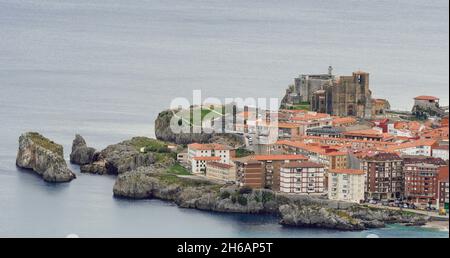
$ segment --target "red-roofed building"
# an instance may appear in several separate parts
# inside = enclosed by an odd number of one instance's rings
[[[439,99],[439,98],[432,96],[420,95],[422,96],[418,96],[413,99],[416,100],[431,101],[438,101]]]
[[[441,140],[445,139],[449,139],[449,127],[439,127],[441,128],[437,128],[424,131],[421,135],[422,138],[428,139]]]
[[[383,119],[379,120],[375,120],[371,122],[373,123],[375,127],[380,128],[382,131],[382,133],[387,133],[388,131],[388,129],[389,119]]]
[[[279,130],[279,139],[295,139],[301,136],[306,135],[306,131],[309,129],[319,128],[331,125],[332,118],[329,114],[321,113],[307,111],[303,112],[289,113],[288,117],[278,124]]]
[[[432,149],[437,146],[437,142],[436,140],[428,139],[421,139],[417,140],[411,140],[411,141],[395,145],[389,146],[386,150],[386,151],[391,152],[395,152],[400,153],[406,155],[417,155],[432,156]]]
[[[349,131],[342,133],[343,137],[349,139],[361,140],[372,141],[382,141],[384,137],[382,132],[372,129],[367,129],[363,130],[359,130]]]
[[[312,136],[302,137],[301,141],[307,143],[313,143],[322,145],[337,146],[337,147],[342,146],[347,146],[351,149],[356,150],[362,150],[369,149],[373,150],[375,149],[386,148],[389,146],[397,145],[393,142],[375,141],[356,140],[352,139],[338,138],[334,137]]]
[[[251,160],[266,161],[280,161],[299,160],[304,160],[305,162],[309,158],[303,155],[292,155],[276,154],[272,154],[270,155],[255,155],[250,157]]]
[[[428,108],[432,108],[433,109],[439,106],[439,98],[433,96],[429,96],[421,95],[423,96],[418,96],[414,98],[414,107]]]
[[[404,163],[403,167],[405,179],[405,196],[409,203],[413,203],[417,206],[425,208],[431,205],[435,206],[437,202],[439,191],[439,185],[438,181],[439,173],[439,168],[446,164],[442,159],[426,158],[404,158]]]
[[[354,125],[358,122],[357,121],[354,117],[333,117],[332,124],[333,126],[338,127],[345,127],[349,126]]]
[[[194,174],[205,174],[206,170],[206,163],[212,161],[219,162],[225,164],[230,164],[230,159],[233,153],[232,148],[224,145],[218,144],[204,144],[194,143],[188,145],[188,158],[187,156],[188,161],[191,165],[193,175]]]

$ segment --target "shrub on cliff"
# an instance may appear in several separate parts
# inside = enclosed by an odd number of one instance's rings
[[[245,206],[247,205],[247,201],[248,202],[246,197],[241,195],[239,195],[237,199],[237,201],[240,205]]]

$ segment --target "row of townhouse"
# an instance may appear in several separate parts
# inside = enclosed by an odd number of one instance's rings
[[[445,198],[442,197],[448,196],[448,188],[444,188],[448,181],[448,164],[442,159],[424,156],[413,156],[407,155],[401,156],[395,153],[383,152],[373,152],[375,153],[367,154],[360,158],[360,163],[358,167],[365,172],[365,199],[386,200],[396,200],[400,199],[413,204],[423,207],[427,206],[442,207],[445,203]],[[439,202],[440,199],[444,199],[444,201]]]
[[[271,173],[266,170],[267,163],[251,159],[245,160],[241,159],[236,163],[239,170],[241,186],[248,186],[254,188],[267,188],[284,193],[292,194],[323,195],[328,194],[328,199],[360,203],[364,198],[364,192],[365,174],[363,170],[349,169],[337,169],[327,170],[324,165],[314,162],[303,160],[288,159],[288,155],[284,155],[286,160],[281,161],[277,170],[279,170],[279,185],[273,184],[266,184],[267,175]],[[325,176],[328,171],[329,177]],[[280,158],[282,155],[275,155]]]
[[[346,156],[342,155],[342,161],[335,160],[336,155],[328,155],[339,151],[335,150],[329,151],[328,147],[320,151],[317,146],[304,146],[304,144],[292,145],[292,142],[281,142],[276,145],[279,149],[280,145],[286,153],[282,154],[256,155],[234,159],[231,148],[222,145],[212,144],[195,144],[189,145],[189,152],[192,159],[192,173],[205,176],[211,179],[235,182],[241,186],[247,186],[253,188],[265,188],[292,194],[313,194],[322,195],[327,194],[329,199],[353,202],[360,202],[367,199],[384,200],[393,200],[402,199],[420,206],[431,205],[437,207],[448,206],[448,167],[442,159],[423,156],[402,156],[391,152],[367,152],[357,155],[355,164],[347,164]],[[304,151],[309,150],[303,155],[298,153],[300,149]],[[352,169],[346,168],[349,166],[356,167]]]
[[[397,153],[389,152],[363,152],[363,155],[357,159],[359,163],[355,166],[351,166],[351,162],[347,160],[352,158],[350,153],[345,152],[334,149],[328,146],[314,145],[293,141],[280,141],[273,146],[272,150],[282,151],[286,153],[302,154],[309,157],[309,160],[324,165],[324,184],[326,189],[328,189],[329,198],[347,199],[342,195],[337,195],[333,190],[337,191],[348,196],[346,192],[341,192],[342,189],[332,187],[332,179],[337,180],[340,178],[360,178],[354,182],[360,182],[364,177],[363,184],[359,183],[359,190],[351,186],[351,192],[357,192],[361,193],[361,188],[364,195],[357,195],[359,200],[370,199],[384,200],[407,199],[413,203],[421,205],[430,203],[436,206],[439,198],[438,189],[439,184],[437,180],[439,175],[438,170],[446,164],[442,159],[424,156],[420,160],[427,165],[420,167],[418,162],[410,162],[415,159],[404,158]],[[428,174],[423,172],[425,167],[433,167],[432,178]],[[412,167],[421,172],[417,174],[411,172]],[[435,186],[431,187],[429,180],[435,180]],[[351,169],[346,168],[351,167],[363,172],[357,173]],[[411,188],[411,184],[419,184],[421,187],[416,186]],[[348,199],[356,201],[353,197]],[[413,192],[409,189],[415,189]],[[445,195],[445,191],[441,193]],[[426,195],[430,195],[428,199]]]

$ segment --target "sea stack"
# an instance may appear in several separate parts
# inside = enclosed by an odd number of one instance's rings
[[[68,182],[75,178],[76,178],[75,174],[69,169],[63,155],[63,147],[38,133],[34,132],[28,132],[21,135],[19,139],[19,148],[16,160],[16,165],[21,168],[32,170],[42,177],[45,181],[57,183],[60,182]]]
[[[74,164],[80,165],[84,165],[92,163],[94,160],[94,155],[96,154],[96,150],[92,147],[88,147],[85,140],[81,135],[77,134],[75,137],[73,141],[72,147],[72,151],[70,155],[70,162]]]

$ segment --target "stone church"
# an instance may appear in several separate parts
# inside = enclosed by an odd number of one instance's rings
[[[327,74],[307,75],[301,75],[295,79],[295,84],[290,98],[290,102],[295,102],[300,103],[305,102],[309,102],[312,111],[331,114],[337,116],[352,116],[369,119],[373,114],[381,112],[380,110],[374,111],[372,106],[373,102],[371,95],[372,94],[369,88],[369,73],[361,71],[357,71],[348,76],[335,76],[332,72],[332,67],[329,67]],[[390,105],[386,102],[387,106]]]

